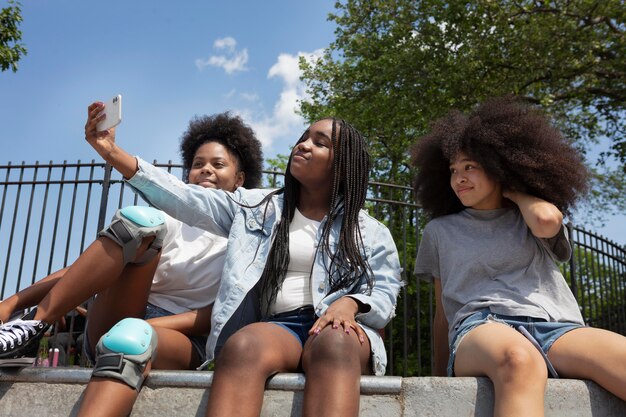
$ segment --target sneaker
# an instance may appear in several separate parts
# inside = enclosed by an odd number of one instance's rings
[[[51,325],[39,320],[33,320],[36,309],[19,319],[5,323],[0,326],[0,367],[4,367],[19,366],[20,367],[32,365],[35,361],[38,353],[39,343],[45,332]]]

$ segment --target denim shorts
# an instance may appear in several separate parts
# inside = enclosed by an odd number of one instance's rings
[[[496,322],[505,324],[515,329],[521,325],[533,336],[546,354],[557,339],[570,331],[585,326],[575,323],[549,322],[544,319],[522,316],[510,316],[493,313],[488,308],[476,312],[466,318],[456,327],[454,336],[450,346],[450,355],[448,363],[447,372],[448,376],[454,376],[454,363],[458,347],[464,336],[476,327],[489,322]]]
[[[300,342],[303,347],[309,336],[309,331],[317,319],[313,306],[309,305],[290,311],[273,315],[263,319],[261,321],[275,324],[284,328],[294,335]]]
[[[206,349],[205,349],[208,336],[187,336],[199,356],[201,364],[206,360]],[[146,310],[144,317],[144,321],[149,319],[174,315],[174,313],[160,307],[147,303]],[[85,327],[84,336],[83,351],[87,359],[88,359],[92,366],[95,364],[95,356],[90,347],[87,326]]]

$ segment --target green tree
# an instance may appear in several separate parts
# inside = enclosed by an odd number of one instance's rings
[[[18,68],[17,64],[21,57],[27,53],[24,45],[20,43],[22,34],[18,27],[22,20],[20,3],[13,0],[8,0],[9,6],[0,10],[0,67],[3,72],[11,68],[14,73]]]
[[[336,3],[336,12],[328,18],[337,23],[336,38],[318,61],[309,64],[302,59],[303,78],[312,97],[300,107],[303,113],[310,121],[330,113],[346,118],[370,138],[375,162],[375,179],[409,184],[408,147],[428,128],[428,123],[454,108],[466,110],[488,97],[512,94],[522,96],[544,108],[572,141],[585,153],[597,152],[600,140],[610,140],[610,146],[599,159],[589,162],[594,173],[592,200],[595,208],[621,210],[625,209],[626,125],[626,9],[622,0],[533,0],[502,1],[488,0],[467,1],[417,0],[348,0]]]
[[[266,187],[275,188],[281,188],[284,184],[284,179],[283,174],[285,173],[289,157],[289,155],[278,154],[275,158],[268,158],[265,163],[265,167],[266,171],[270,171],[266,175],[264,183]]]

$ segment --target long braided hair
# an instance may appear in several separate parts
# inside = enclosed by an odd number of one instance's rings
[[[332,189],[329,211],[321,236],[321,245],[317,245],[326,255],[326,268],[329,277],[330,293],[349,287],[361,279],[365,279],[370,292],[374,281],[371,267],[363,257],[364,247],[358,220],[359,212],[365,203],[370,165],[370,157],[363,137],[354,127],[342,119],[328,118],[332,123],[332,145],[334,152]],[[290,174],[291,156],[285,174],[285,186],[277,193],[284,192],[283,210],[261,279],[262,283],[262,297],[271,305],[283,283],[289,263],[289,226],[294,216],[301,184]],[[333,224],[342,216],[336,251],[332,252],[330,242],[330,236]],[[297,144],[307,139],[306,131],[297,142]]]

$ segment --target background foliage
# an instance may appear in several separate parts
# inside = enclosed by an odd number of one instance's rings
[[[21,57],[27,53],[24,45],[20,43],[22,32],[17,28],[22,21],[20,3],[12,0],[9,0],[7,8],[0,9],[0,69],[3,71],[10,69],[14,72],[19,68],[17,64]]]
[[[577,0],[531,1],[350,0],[336,3],[336,12],[328,17],[337,23],[336,38],[317,62],[300,62],[311,98],[302,104],[301,111],[310,121],[331,114],[346,118],[369,137],[376,164],[376,179],[397,183],[409,184],[410,170],[407,164],[408,149],[427,129],[429,123],[452,109],[468,110],[485,98],[509,94],[519,95],[542,107],[580,150],[586,154],[589,165],[594,172],[592,190],[585,212],[601,220],[601,213],[621,211],[626,208],[626,124],[625,111],[626,97],[626,10],[623,0],[588,1]]]

